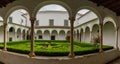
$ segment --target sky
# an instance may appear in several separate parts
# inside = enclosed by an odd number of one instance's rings
[[[67,10],[63,7],[59,5],[53,4],[49,5],[47,5],[42,7],[39,11],[51,11],[49,10],[56,11],[65,11]],[[84,14],[90,10],[84,9],[82,10],[81,10],[77,13]]]
[[[39,11],[67,11],[65,8],[59,5],[54,4],[50,4],[50,5],[43,6]],[[90,10],[84,9],[81,10],[77,13],[84,14]],[[20,11],[24,13],[28,13],[26,11],[21,9]]]

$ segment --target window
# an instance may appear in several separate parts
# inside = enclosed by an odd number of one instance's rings
[[[21,25],[23,23],[23,19],[21,19]]]
[[[64,22],[64,26],[68,26],[68,20],[65,19]]]
[[[40,35],[37,37],[40,39],[42,39],[42,36]]]
[[[35,25],[38,26],[39,26],[39,20],[36,20],[36,21]]]
[[[54,19],[49,19],[49,26],[54,26]]]
[[[9,22],[12,23],[12,17],[9,17]]]

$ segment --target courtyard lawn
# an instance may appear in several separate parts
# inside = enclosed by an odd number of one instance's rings
[[[69,54],[70,48],[70,43],[67,41],[48,41],[40,40],[36,40],[34,44],[34,48],[35,52],[36,55],[47,56],[67,56]],[[76,55],[81,55],[85,54],[94,53],[99,51],[99,45],[98,45],[87,43],[74,42],[74,51]],[[30,41],[18,41],[14,42],[9,42],[7,43],[7,47],[8,51],[16,52],[19,53],[28,54],[30,51]],[[108,46],[104,46],[104,48],[103,46],[104,50],[112,49],[114,47]],[[3,43],[1,43],[0,46],[1,50],[3,47]]]

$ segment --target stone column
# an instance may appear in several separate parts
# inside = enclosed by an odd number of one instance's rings
[[[69,57],[74,57],[75,56],[74,51],[74,39],[73,38],[74,34],[73,36],[74,24],[75,18],[73,17],[71,17],[69,18],[70,22],[70,50]]]
[[[103,24],[104,23],[100,22],[99,27],[99,35],[100,43],[100,47],[99,52],[103,52]]]
[[[7,23],[4,22],[3,24],[4,26],[4,46],[3,51],[7,51],[6,45],[7,35]]]
[[[116,34],[115,39],[116,45],[116,49],[119,50],[118,41],[118,33],[119,27],[116,27],[115,36]]]
[[[34,23],[36,19],[37,18],[32,17],[30,18],[31,24],[31,44],[29,56],[32,57],[36,56],[35,55],[34,50]]]
[[[92,31],[90,31],[90,41],[92,44]]]

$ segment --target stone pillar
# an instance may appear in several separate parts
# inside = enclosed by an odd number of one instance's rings
[[[115,33],[116,36],[115,36],[116,48],[118,50],[119,50],[118,41],[118,33],[119,27],[117,27]]]
[[[31,24],[31,44],[29,56],[32,57],[36,56],[35,55],[34,50],[34,23],[36,19],[37,18],[32,17],[30,18]]]
[[[74,39],[73,38],[74,34],[73,36],[74,24],[75,18],[73,17],[71,17],[69,18],[70,22],[70,50],[69,57],[74,57],[75,56],[74,51]]]
[[[92,44],[92,31],[90,31],[90,41]]]
[[[7,35],[7,23],[4,22],[3,24],[4,26],[4,46],[3,51],[7,51],[6,45]]]
[[[100,22],[99,27],[99,35],[100,43],[100,47],[99,52],[103,52],[103,24],[104,23]]]

